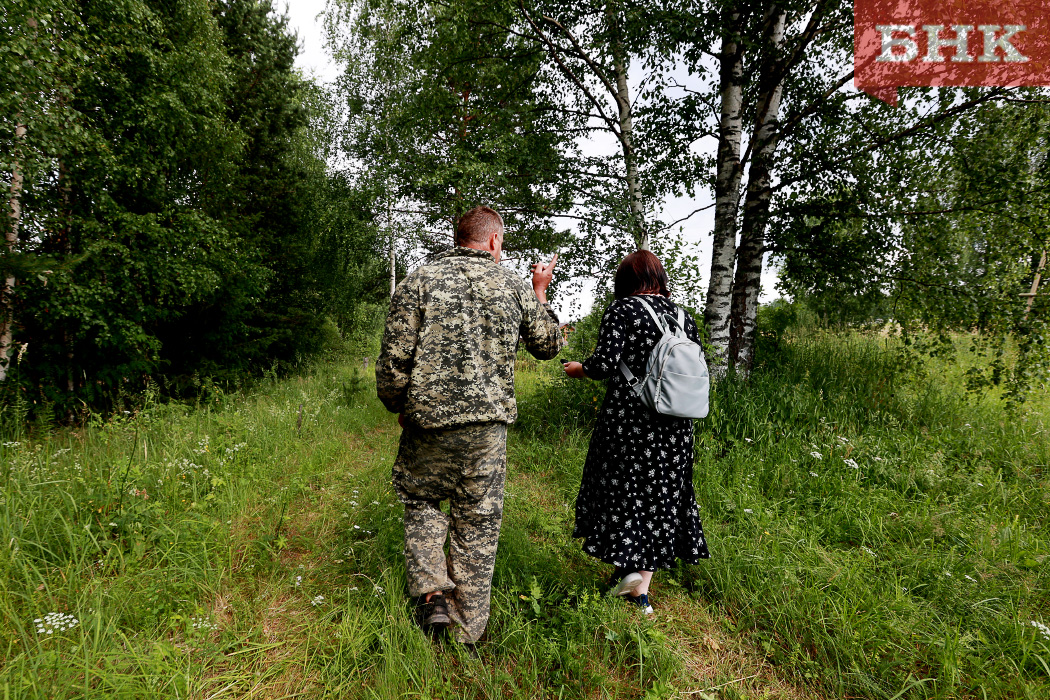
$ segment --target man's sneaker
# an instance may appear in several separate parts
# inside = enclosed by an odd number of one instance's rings
[[[645,615],[649,615],[653,614],[654,610],[653,608],[649,603],[647,594],[642,594],[637,596],[626,595],[625,600],[639,607]]]
[[[636,572],[626,573],[620,581],[609,590],[609,596],[629,596],[641,584],[643,579],[640,573]]]
[[[425,631],[439,632],[450,625],[451,619],[449,615],[447,602],[442,592],[437,592],[432,595],[430,601],[426,601],[425,595],[419,597],[417,605],[420,626]]]

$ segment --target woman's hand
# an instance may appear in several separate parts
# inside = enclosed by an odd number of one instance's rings
[[[588,378],[584,371],[583,366],[580,362],[567,362],[563,364],[563,368],[567,376],[571,378],[582,379]]]

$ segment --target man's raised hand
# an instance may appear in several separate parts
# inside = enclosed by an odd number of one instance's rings
[[[556,252],[552,259],[549,263],[534,263],[532,266],[532,285],[541,303],[546,303],[546,299],[545,292],[552,279],[553,272],[558,256]]]

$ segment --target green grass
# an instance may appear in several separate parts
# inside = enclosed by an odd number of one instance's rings
[[[506,509],[494,582],[493,615],[479,665],[454,644],[434,645],[410,624],[401,555],[401,509],[388,483],[398,432],[393,417],[383,411],[358,360],[334,362],[193,408],[147,401],[141,410],[74,430],[6,437],[0,448],[0,696],[7,698],[172,698],[325,697],[524,698],[955,697],[1044,698],[1050,695],[1050,641],[1031,622],[1050,625],[1047,396],[1007,415],[993,397],[978,399],[960,391],[966,366],[918,371],[883,340],[829,337],[794,340],[744,383],[726,380],[716,391],[711,416],[698,424],[696,487],[713,559],[656,575],[652,591],[655,620],[599,595],[609,568],[583,555],[571,536],[572,510],[600,386],[561,381],[554,363],[519,362],[520,421],[510,438]],[[48,612],[73,615],[73,628],[37,631]]]
[[[1032,622],[1050,626],[1050,537],[1045,529],[1050,512],[1048,396],[1038,394],[1019,413],[1006,413],[995,396],[974,397],[961,390],[968,357],[957,366],[918,366],[903,360],[894,341],[857,337],[823,336],[789,343],[746,383],[727,379],[714,394],[711,416],[697,425],[696,491],[713,559],[657,577],[657,584],[682,585],[700,604],[719,606],[726,629],[749,640],[779,669],[835,695],[870,697],[1050,697],[1050,638]],[[582,405],[567,421],[586,423],[592,413],[582,387],[566,386],[551,373],[550,385],[527,414],[524,429],[549,440],[558,439],[558,415]],[[578,475],[560,479],[567,495]]]

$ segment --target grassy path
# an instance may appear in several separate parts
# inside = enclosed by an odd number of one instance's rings
[[[479,665],[453,645],[433,645],[409,621],[403,579],[401,512],[388,480],[399,431],[353,363],[321,365],[305,376],[263,383],[248,394],[221,396],[196,409],[148,402],[136,414],[32,439],[8,437],[0,445],[0,690],[2,698],[720,698],[1050,698],[1050,512],[1048,396],[1009,416],[991,401],[973,401],[951,389],[952,376],[903,377],[884,351],[833,342],[793,347],[780,365],[757,372],[748,385],[723,384],[710,418],[698,427],[697,495],[714,558],[657,575],[651,594],[659,613],[652,620],[600,594],[607,569],[584,555],[571,537],[573,499],[586,449],[585,425],[600,397],[596,385],[557,385],[552,371],[530,363],[521,367],[522,418],[511,435],[506,510],[494,583],[493,616]]]
[[[572,468],[578,468],[585,446],[577,437],[556,446],[521,434],[512,435],[507,506],[495,581],[493,619],[479,665],[453,645],[434,645],[410,625],[403,588],[401,511],[388,482],[398,429],[350,364],[320,366],[311,375],[263,384],[249,395],[223,397],[196,410],[148,403],[138,414],[35,440],[9,439],[1,447],[3,484],[0,561],[0,696],[7,698],[337,698],[638,697],[812,697],[767,663],[764,656],[727,629],[718,610],[697,600],[671,580],[658,585],[662,613],[648,621],[620,602],[601,598],[599,582],[606,575],[569,539]]]

